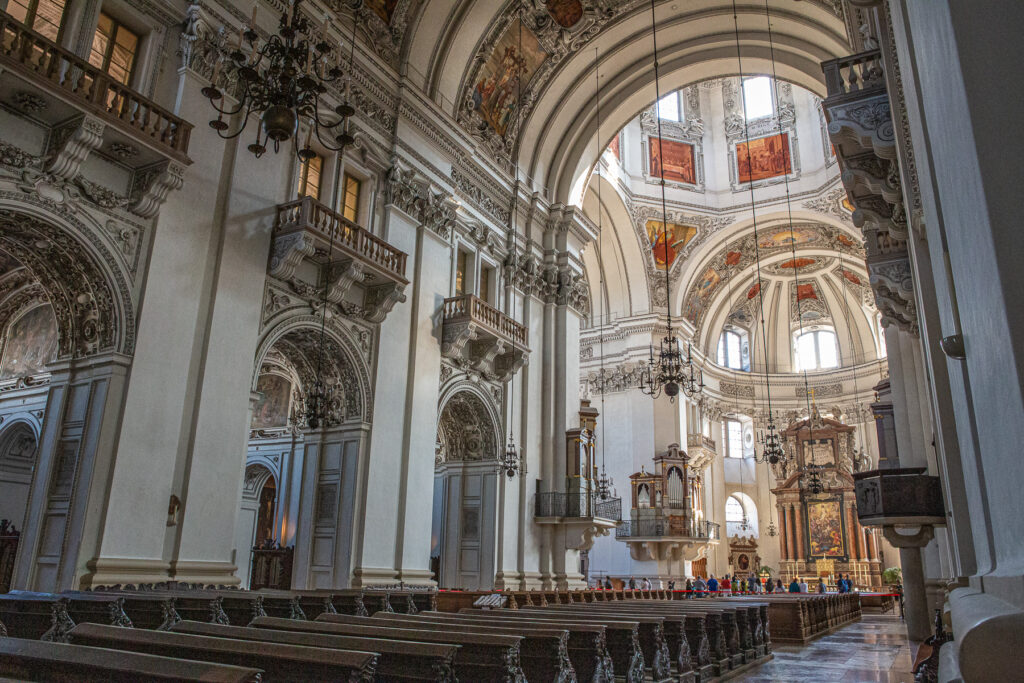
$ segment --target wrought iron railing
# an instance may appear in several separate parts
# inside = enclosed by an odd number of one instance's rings
[[[601,501],[593,494],[583,493],[543,492],[536,494],[535,503],[535,517],[586,518],[595,517],[617,521],[621,520],[621,499],[617,498]]]
[[[192,125],[114,79],[104,71],[32,30],[8,14],[0,11],[0,66],[3,70],[27,76],[44,88],[63,98],[81,105],[83,109],[95,113],[121,127],[134,136],[145,139],[171,156],[186,161]]]
[[[4,519],[0,521],[0,593],[6,593],[10,591],[17,552],[20,539],[20,533],[9,520]]]
[[[470,294],[445,299],[443,307],[443,323],[449,323],[471,321],[487,328],[492,332],[507,339],[520,346],[526,347],[528,343],[528,333],[527,328],[505,315],[489,304],[476,296]]]
[[[880,50],[877,49],[822,62],[822,66],[829,98],[854,95],[858,96],[871,95],[884,92],[886,88]]]
[[[407,254],[389,244],[311,197],[307,196],[278,206],[275,233],[285,234],[298,230],[310,230],[316,232],[326,241],[333,239],[334,247],[340,253],[348,253],[361,261],[371,263],[401,279],[405,280]]]
[[[707,521],[691,521],[686,524],[680,525],[664,518],[654,518],[650,519],[636,519],[621,523],[616,530],[616,538],[643,538],[680,537],[713,540],[720,540],[720,528],[719,524]]]

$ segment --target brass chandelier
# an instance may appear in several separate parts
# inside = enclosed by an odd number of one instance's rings
[[[237,71],[240,90],[237,105],[233,108],[223,102],[224,94],[216,85],[220,61],[215,66],[211,83],[201,91],[217,112],[217,117],[208,123],[224,139],[236,138],[245,130],[251,115],[257,115],[260,121],[255,141],[246,148],[259,159],[270,145],[277,154],[282,143],[292,140],[297,156],[304,162],[316,155],[310,144],[314,133],[320,145],[333,152],[341,150],[355,140],[343,127],[356,110],[347,102],[336,105],[328,115],[322,107],[321,97],[328,92],[328,85],[338,82],[345,72],[340,68],[338,51],[327,41],[328,19],[326,15],[318,35],[313,37],[309,20],[299,12],[302,0],[290,0],[279,21],[277,32],[262,42],[255,28],[256,8],[248,26],[240,31],[235,47],[227,57]],[[295,140],[299,124],[308,119],[310,131],[301,150]],[[232,132],[228,120],[241,113],[240,127]],[[353,24],[352,47],[354,43],[355,24]],[[350,54],[349,72],[353,68]]]
[[[667,334],[660,343],[658,355],[656,360],[653,343],[650,347],[650,357],[647,366],[642,369],[640,375],[640,390],[655,399],[664,392],[672,402],[681,391],[687,398],[701,393],[704,386],[701,370],[693,361],[689,342],[684,356],[680,341],[673,333],[672,324],[669,268],[671,264],[665,263],[665,279],[667,319]],[[651,0],[652,34],[656,98],[656,102],[660,101],[660,84],[656,37],[655,2]],[[660,160],[658,167],[661,190],[663,243],[668,245],[667,228],[667,205],[665,191],[664,162]],[[661,150],[662,141],[661,120],[656,116],[658,132],[659,159],[664,160]]]

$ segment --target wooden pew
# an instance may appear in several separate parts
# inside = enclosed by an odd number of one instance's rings
[[[262,671],[256,668],[236,666],[125,652],[117,650],[13,638],[0,638],[0,675],[6,679],[44,682],[109,683],[159,683],[171,681],[218,683],[255,683],[261,680]]]
[[[7,632],[11,637],[43,640],[49,642],[66,642],[67,633],[75,625],[68,612],[68,599],[57,595],[14,591],[6,594],[0,594],[0,620],[6,627]]]
[[[372,617],[345,617],[345,623],[378,624],[383,621],[393,623],[402,628],[421,628],[447,632],[484,632],[497,635],[514,635],[523,637],[520,658],[524,673],[529,681],[556,683],[574,683],[578,679],[568,653],[568,631],[564,629],[536,627],[506,626],[502,621],[484,626],[460,623],[416,615],[385,613],[379,613]]]
[[[468,633],[442,633],[429,630],[388,628],[384,626],[366,626],[341,623],[329,621],[339,615],[322,615],[317,621],[305,621],[265,617],[254,620],[251,627],[267,629],[378,638],[387,638],[420,642],[453,644],[461,646],[455,658],[455,670],[460,681],[506,681],[510,683],[522,683],[525,678],[520,665],[520,647],[522,638],[518,636],[495,635]]]
[[[182,621],[172,627],[171,632],[230,639],[260,641],[339,650],[374,652],[380,655],[376,675],[394,681],[439,681],[447,683],[456,681],[453,663],[458,649],[457,645],[425,643],[393,639],[370,638],[285,631],[237,626],[227,626],[187,621]]]
[[[548,609],[579,615],[580,619],[592,619],[596,615],[640,621],[640,639],[646,661],[663,663],[661,667],[651,665],[651,674],[655,679],[671,677],[682,683],[689,683],[694,677],[689,644],[685,634],[684,620],[680,615],[669,613],[659,613],[655,614],[648,610],[646,605],[599,604],[580,606],[555,606]]]
[[[568,632],[567,651],[578,681],[589,683],[610,683],[614,678],[613,667],[606,643],[605,627],[597,624],[579,623],[566,623],[555,626]],[[468,609],[459,613],[433,612],[423,612],[418,616],[432,621],[464,625],[472,627],[500,625],[509,629],[525,630],[551,628],[550,622],[524,620],[520,621],[502,619],[503,610],[483,612],[479,610]]]
[[[120,628],[94,624],[80,624],[70,631],[70,639],[73,644],[83,645],[239,666],[245,666],[263,669],[263,682],[326,680],[361,681],[373,681],[379,655],[369,652],[347,651],[254,641],[233,640],[160,631]]]
[[[618,676],[628,681],[637,681],[643,678],[646,664],[639,636],[639,621],[624,619],[600,618],[587,620],[588,622],[605,626],[607,647],[613,663],[613,669]],[[522,608],[518,610],[468,610],[474,614],[496,615],[502,619],[524,619],[559,623],[562,627],[578,623],[579,619],[576,615],[553,611],[548,611],[544,608]]]

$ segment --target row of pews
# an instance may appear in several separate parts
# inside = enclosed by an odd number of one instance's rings
[[[201,590],[69,592],[56,595],[15,592],[0,596],[0,637],[0,667],[0,677],[24,680],[137,681],[177,680],[196,681],[506,681],[513,683],[532,681],[607,683],[614,681],[700,682],[733,676],[770,658],[779,613],[796,614],[811,629],[820,627],[819,621],[852,619],[851,601],[840,605],[839,596],[757,596],[682,600],[668,591],[574,591],[488,594],[370,590],[300,591]]]

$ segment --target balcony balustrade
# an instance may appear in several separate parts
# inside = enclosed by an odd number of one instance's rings
[[[395,304],[405,299],[404,290],[409,281],[405,278],[407,258],[406,254],[311,197],[304,197],[298,200],[279,205],[274,228],[269,274],[283,281],[294,281],[300,265],[305,259],[325,268],[328,281],[327,300],[347,308],[354,306],[371,322],[382,322]],[[307,288],[321,283],[306,283]]]
[[[542,492],[536,494],[535,505],[535,518],[589,518],[594,517],[619,522],[621,518],[621,498],[615,498],[602,501],[592,494],[582,493]]]
[[[4,12],[0,12],[0,64],[6,76],[0,87],[0,101],[32,102],[33,115],[52,125],[70,118],[77,112],[92,115],[108,126],[102,134],[104,147],[118,149],[117,144],[137,143],[145,147],[132,154],[118,156],[119,160],[135,169],[166,158],[190,164],[187,154],[192,125],[128,87],[112,79],[107,73],[35,32]]]
[[[453,360],[459,365],[477,372],[489,379],[505,382],[525,363],[529,353],[527,328],[472,294],[444,299],[442,313],[443,324],[442,345],[442,355]]]
[[[712,522],[691,520],[687,522],[678,523],[670,519],[662,518],[634,519],[620,524],[616,529],[616,539],[667,539],[676,538],[695,539],[707,541],[720,541],[720,525]]]

